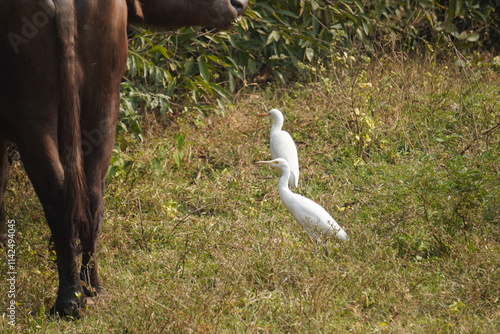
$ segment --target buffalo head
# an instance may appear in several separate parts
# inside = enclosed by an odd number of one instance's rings
[[[228,29],[243,13],[246,9],[248,4],[248,0],[127,0],[129,12],[129,22],[134,23],[143,23],[169,29],[173,29],[185,26],[203,26],[221,29]]]

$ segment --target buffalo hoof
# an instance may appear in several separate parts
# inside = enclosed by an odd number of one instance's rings
[[[76,298],[60,301],[58,300],[54,306],[49,311],[50,315],[70,320],[77,319],[81,319],[83,315],[83,311],[86,305],[86,297],[82,296],[80,298]]]

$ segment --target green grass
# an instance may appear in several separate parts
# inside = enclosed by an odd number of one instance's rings
[[[409,333],[491,333],[500,332],[499,160],[500,74],[487,68],[467,69],[429,62],[397,59],[327,72],[310,83],[284,88],[249,88],[236,95],[233,102],[206,119],[194,109],[174,120],[158,120],[148,114],[143,121],[144,143],[128,139],[128,147],[113,158],[113,174],[107,187],[105,220],[100,245],[101,276],[108,293],[87,308],[85,319],[74,322],[55,320],[44,315],[55,300],[57,279],[52,257],[47,248],[49,234],[38,201],[19,164],[14,169],[7,197],[8,218],[17,219],[17,323],[14,333]],[[270,123],[254,115],[277,106],[285,113],[285,127],[297,141],[302,177],[298,192],[322,204],[348,233],[349,242],[328,241],[329,259],[285,210],[277,194],[277,172],[253,162],[269,158],[268,138]],[[11,331],[6,318],[0,318],[0,333]],[[0,262],[1,281],[5,281],[6,261]],[[6,296],[7,286],[1,283],[0,296]],[[1,297],[0,310],[5,310],[7,298]]]

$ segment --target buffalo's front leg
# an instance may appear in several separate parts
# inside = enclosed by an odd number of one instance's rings
[[[89,205],[89,221],[80,232],[82,251],[81,279],[84,285],[85,293],[90,297],[102,291],[102,286],[99,278],[97,258],[97,244],[102,224],[104,208],[103,198],[105,185],[105,180],[115,140],[115,136],[118,113],[118,106],[119,96],[118,85],[111,87],[115,91],[110,91],[109,95],[100,100],[107,102],[102,104],[100,111],[94,110],[92,114],[89,109],[82,121],[82,151],[84,158],[84,165]],[[103,89],[99,92],[89,89],[89,96],[98,96],[107,90]],[[82,110],[86,112],[86,104]]]
[[[102,286],[99,278],[97,258],[97,244],[99,235],[101,230],[104,208],[103,197],[105,177],[114,140],[114,127],[111,132],[106,128],[97,125],[94,127],[88,127],[82,131],[82,141],[84,149],[84,162],[89,205],[89,220],[87,224],[83,225],[80,231],[80,236],[82,252],[82,260],[80,273],[80,277],[83,283],[84,291],[87,296],[93,296],[102,291]]]
[[[96,6],[89,6],[84,12],[98,11],[100,15],[95,15],[91,21],[88,15],[79,17],[80,26],[86,28],[79,31],[79,39],[82,45],[90,45],[94,47],[83,50],[80,59],[82,67],[86,68],[85,77],[85,83],[80,90],[81,102],[81,131],[82,151],[84,159],[84,168],[88,197],[89,221],[80,232],[82,251],[81,279],[84,283],[86,293],[91,296],[101,291],[102,287],[99,279],[96,253],[98,237],[101,230],[104,209],[103,196],[106,175],[115,140],[115,135],[120,99],[120,83],[126,67],[127,55],[127,35],[126,26],[127,8],[122,1],[108,1]],[[101,26],[109,27],[109,17],[114,17],[113,29],[102,29]],[[87,6],[90,2],[82,2],[82,6]],[[95,36],[101,37],[96,40]]]

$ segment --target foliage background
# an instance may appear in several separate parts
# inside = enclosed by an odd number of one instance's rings
[[[336,68],[386,54],[402,52],[411,57],[426,54],[438,59],[453,57],[459,62],[480,61],[477,52],[494,54],[500,50],[499,0],[404,1],[388,0],[336,0],[270,0],[266,1],[251,1],[248,10],[240,23],[232,30],[213,34],[206,30],[187,28],[168,34],[137,27],[130,28],[130,48],[128,68],[122,88],[121,121],[118,129],[141,135],[138,113],[151,109],[163,115],[180,113],[189,106],[193,106],[205,115],[212,110],[221,110],[221,100],[226,100],[243,87],[274,82],[283,84],[316,80],[324,68]],[[500,66],[500,60],[496,57],[496,66]]]

